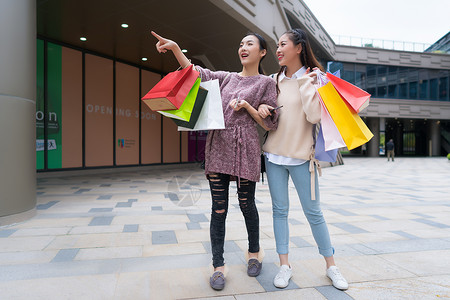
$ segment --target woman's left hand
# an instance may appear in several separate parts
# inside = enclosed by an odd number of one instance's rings
[[[270,111],[270,110],[274,108],[274,107],[271,106],[266,104],[261,104],[258,108],[258,113],[260,117],[264,119],[268,116],[270,116],[272,115]]]
[[[229,102],[229,106],[233,108],[234,111],[238,111],[242,108],[246,108],[248,104],[249,105],[247,101],[242,99],[238,100],[239,99],[234,99]]]

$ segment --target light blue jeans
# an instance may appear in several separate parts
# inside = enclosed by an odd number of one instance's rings
[[[309,171],[309,161],[301,165],[292,166],[286,165],[279,165],[272,163],[265,156],[266,169],[270,192],[272,200],[273,216],[273,222],[277,253],[280,254],[288,254],[289,250],[289,227],[288,223],[289,203],[288,184],[290,175],[297,191],[302,207],[304,213],[309,223],[320,254],[326,257],[334,256],[334,248],[332,247],[327,226],[320,207],[319,191],[317,173],[315,177],[315,184],[316,200],[311,200],[311,175]]]

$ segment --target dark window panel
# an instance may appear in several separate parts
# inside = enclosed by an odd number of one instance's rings
[[[447,101],[449,100],[448,95],[448,77],[444,77],[439,79],[439,100],[443,101]]]
[[[381,86],[377,88],[377,97],[382,98],[386,98],[387,96],[387,87],[385,86]]]
[[[401,83],[399,86],[399,98],[403,99],[407,99],[408,97],[407,83]]]
[[[421,80],[419,83],[419,98],[425,100],[429,98],[428,95],[428,80]]]
[[[418,86],[417,82],[410,82],[409,85],[409,99],[417,99],[417,94]]]
[[[388,88],[388,97],[391,98],[397,98],[398,85],[389,85]]]
[[[430,99],[433,100],[437,100],[438,98],[438,79],[435,78],[430,80]]]

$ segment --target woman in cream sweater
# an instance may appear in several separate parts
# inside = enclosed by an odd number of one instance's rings
[[[289,236],[288,217],[289,207],[288,188],[289,176],[291,176],[301,202],[302,207],[309,223],[320,254],[324,256],[326,263],[326,273],[336,288],[343,290],[348,289],[348,284],[337,268],[333,259],[334,249],[331,244],[329,232],[320,207],[319,192],[316,171],[318,163],[314,156],[314,125],[320,121],[321,115],[320,103],[317,97],[313,82],[315,73],[309,73],[310,69],[316,68],[323,69],[314,56],[305,32],[299,28],[288,31],[280,37],[277,48],[277,55],[281,69],[275,77],[278,92],[277,105],[283,107],[278,110],[278,128],[269,132],[268,136],[263,148],[269,185],[273,207],[273,222],[277,251],[280,261],[280,269],[274,280],[274,285],[279,288],[286,288],[292,275],[292,269],[288,261],[289,243]],[[258,110],[259,114],[263,118],[270,116],[272,107],[265,105],[261,105]]]

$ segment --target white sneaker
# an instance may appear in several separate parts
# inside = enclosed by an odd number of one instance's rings
[[[332,266],[328,268],[326,272],[327,276],[332,280],[332,283],[334,287],[340,290],[344,290],[348,289],[348,284],[347,282],[340,272],[337,266]]]
[[[292,277],[292,269],[290,266],[286,265],[282,265],[280,268],[279,272],[277,274],[274,279],[274,286],[278,288],[284,288],[288,286],[290,278]]]

